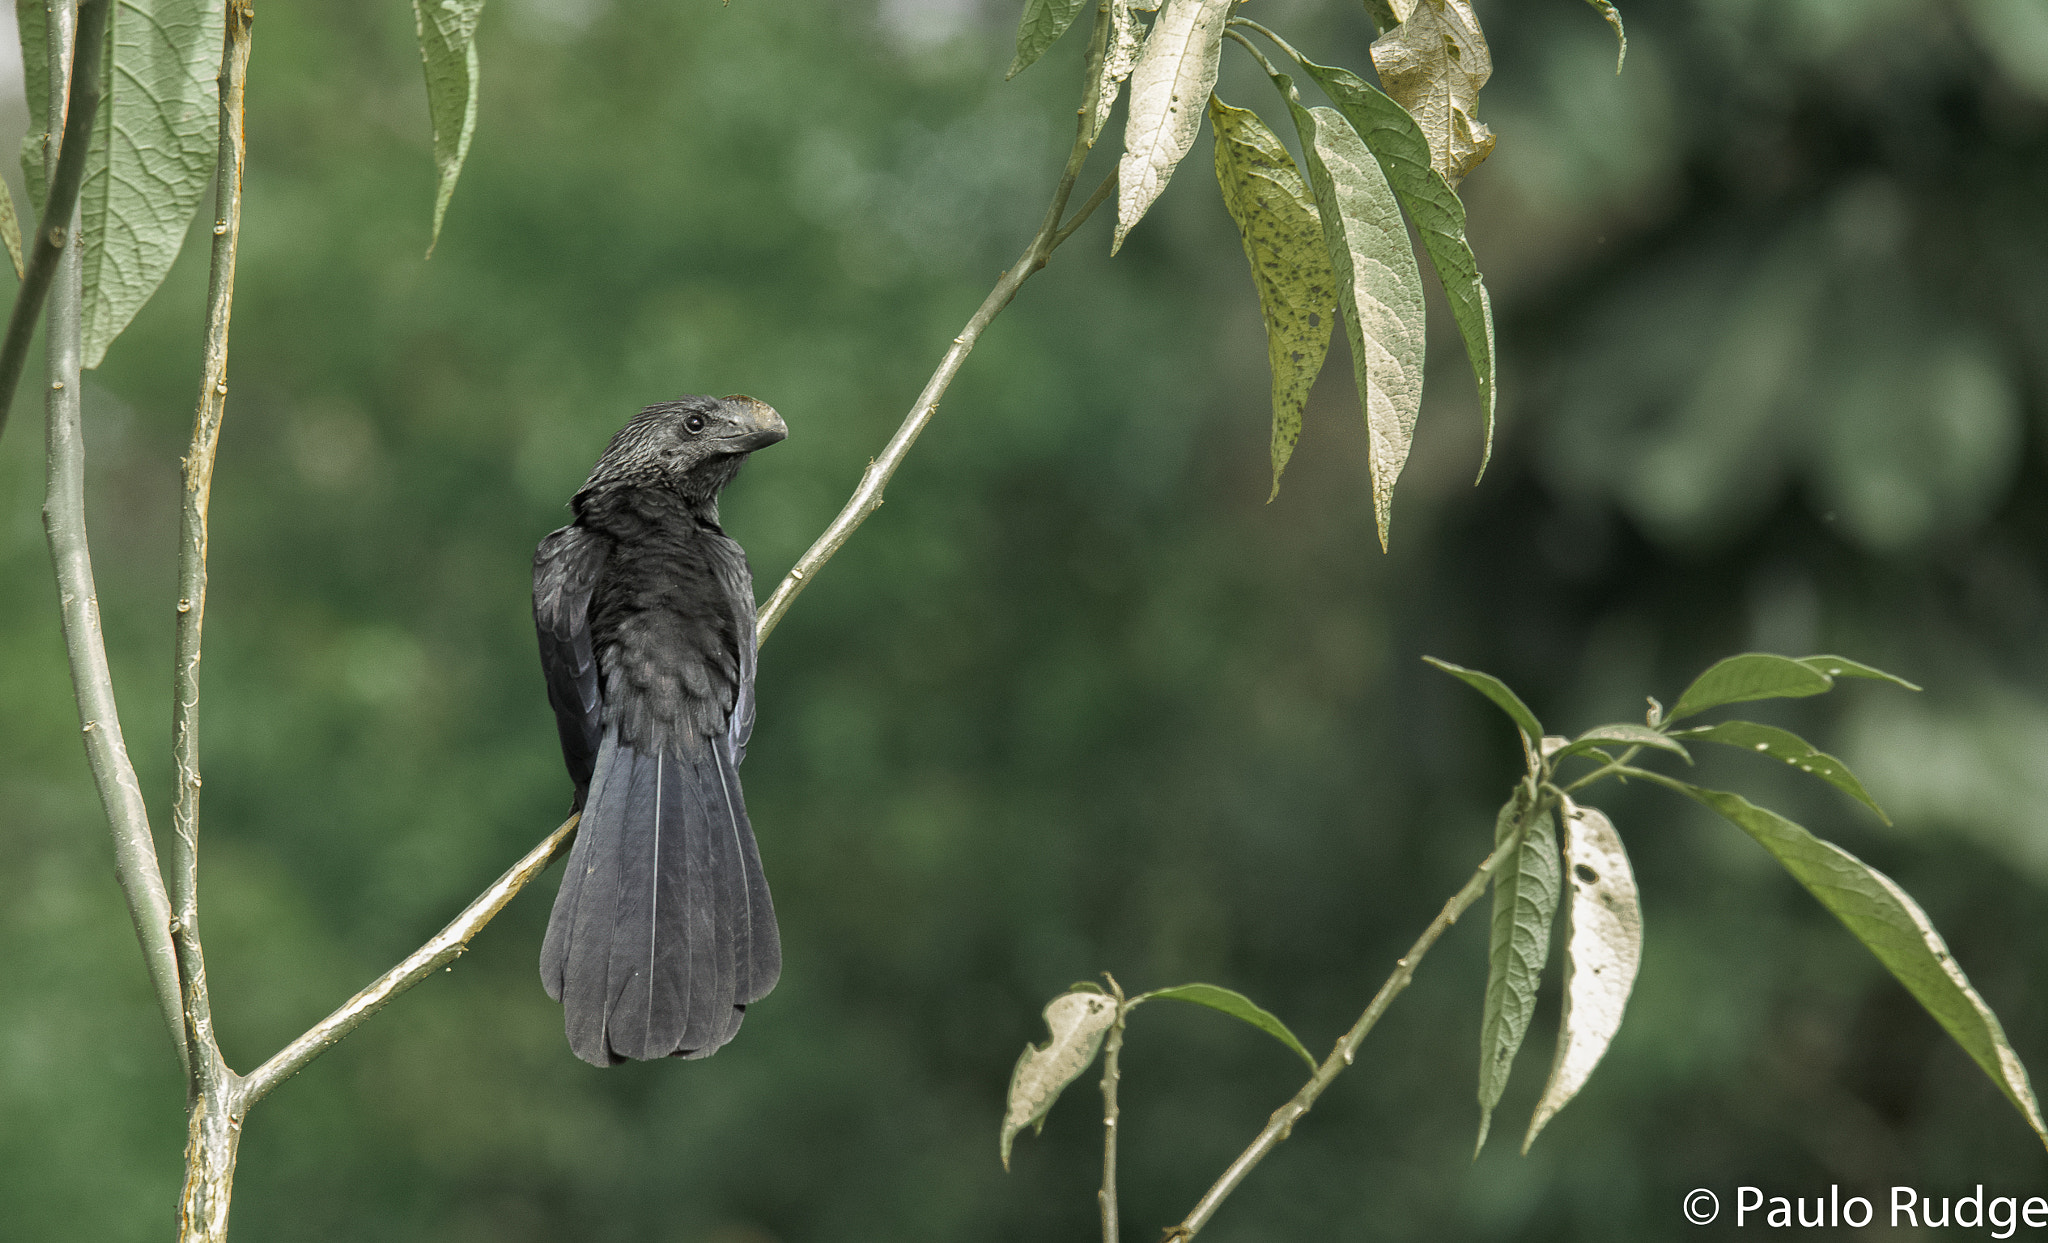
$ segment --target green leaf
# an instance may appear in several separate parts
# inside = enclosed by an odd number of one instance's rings
[[[1495,877],[1489,948],[1489,969],[1482,1024],[1478,1093],[1482,1113],[1475,1155],[1483,1148],[1494,1112],[1507,1084],[1512,1065],[1526,1035],[1549,950],[1550,935],[1560,895],[1559,854],[1551,812],[1525,807],[1519,796],[1503,806],[1496,821],[1496,847],[1520,834],[1520,846]]]
[[[1371,56],[1383,86],[1417,121],[1429,142],[1432,164],[1452,188],[1489,155],[1496,138],[1476,117],[1476,94],[1491,75],[1490,53],[1468,0],[1417,0],[1404,21],[1371,44]]]
[[[1766,698],[1804,697],[1826,692],[1834,685],[1830,676],[1803,662],[1776,655],[1750,653],[1725,658],[1709,668],[1689,685],[1665,719],[1667,723],[1722,705]]]
[[[1869,808],[1889,825],[1889,819],[1851,770],[1839,759],[1819,750],[1793,732],[1762,724],[1737,720],[1677,732],[1679,737],[1702,739],[1742,750],[1765,754],[1828,782]]]
[[[1233,0],[1166,0],[1131,73],[1125,151],[1119,165],[1118,221],[1112,242],[1112,255],[1164,189],[1177,166],[1192,147],[1218,72],[1223,34]]]
[[[4,242],[18,280],[25,279],[23,244],[21,229],[11,190],[4,181],[0,181],[0,242]]]
[[[1833,678],[1848,677],[1863,679],[1886,681],[1905,689],[1917,692],[1921,690],[1920,686],[1897,676],[1856,661],[1836,655],[1820,655],[1800,658],[1799,663]]]
[[[1005,1114],[1000,1133],[1000,1150],[1003,1166],[1007,1170],[1014,1137],[1027,1125],[1042,1129],[1044,1119],[1062,1091],[1090,1067],[1119,1015],[1118,1002],[1092,986],[1058,995],[1043,1011],[1051,1038],[1042,1046],[1027,1046],[1015,1066],[1007,1094]]]
[[[1563,1005],[1557,1048],[1550,1074],[1522,1145],[1524,1155],[1547,1122],[1582,1089],[1618,1031],[1642,957],[1642,921],[1636,884],[1625,848],[1611,821],[1599,810],[1565,802],[1564,874],[1569,893]]]
[[[1208,109],[1215,138],[1215,169],[1226,207],[1237,224],[1258,294],[1268,340],[1271,375],[1273,497],[1300,434],[1303,406],[1327,356],[1337,313],[1334,279],[1317,209],[1286,148],[1252,111],[1234,108],[1212,95]]]
[[[111,14],[106,94],[97,114],[80,200],[83,274],[82,366],[100,367],[107,350],[162,282],[182,246],[197,207],[210,188],[218,144],[218,73],[224,38],[225,5],[187,0],[121,0]]]
[[[1432,164],[1429,143],[1414,118],[1394,100],[1345,69],[1321,66],[1295,55],[1297,62],[1331,98],[1376,157],[1392,188],[1415,225],[1440,280],[1471,365],[1480,400],[1484,425],[1481,476],[1491,456],[1496,404],[1496,368],[1490,299],[1466,236],[1466,213],[1458,196]]]
[[[1110,30],[1096,84],[1087,142],[1092,149],[1102,131],[1118,97],[1122,84],[1132,73],[1145,41],[1148,29],[1135,18],[1138,11],[1157,7],[1157,0],[1149,4],[1125,0],[1108,0],[1110,7]]]
[[[1478,690],[1508,715],[1524,735],[1528,746],[1534,749],[1545,734],[1536,717],[1506,684],[1492,675],[1469,669],[1433,657],[1423,656],[1424,662],[1457,678]]]
[[[1627,47],[1627,39],[1622,18],[1618,10],[1611,0],[1588,0],[1589,4],[1596,8],[1615,32],[1619,43],[1616,68],[1617,75],[1621,73],[1625,59]]]
[[[2047,1147],[2048,1133],[2026,1072],[1994,1014],[1965,976],[1923,910],[1891,879],[1840,848],[1818,838],[1799,825],[1734,794],[1673,782],[1674,786],[1722,815],[1755,838],[1875,955],[2000,1088]]]
[[[1329,108],[1304,108],[1287,74],[1273,77],[1290,106],[1308,165],[1351,350],[1353,368],[1368,431],[1368,467],[1371,474],[1377,530],[1383,551],[1387,546],[1394,486],[1407,457],[1419,412],[1423,380],[1425,312],[1421,282],[1410,239],[1388,182],[1370,151],[1341,114]]]
[[[1206,983],[1191,983],[1186,985],[1150,991],[1131,1000],[1131,1006],[1150,999],[1170,999],[1201,1005],[1232,1016],[1270,1035],[1300,1056],[1313,1073],[1318,1064],[1298,1039],[1278,1018],[1235,991]]]
[[[474,39],[484,0],[414,0],[417,33],[425,74],[438,180],[428,256],[437,242],[447,208],[469,148],[476,121],[479,61]]]
[[[28,132],[22,140],[21,163],[31,217],[39,218],[47,196],[46,141],[55,141],[48,131],[50,92],[49,83],[46,10],[44,0],[16,0],[17,24],[23,63],[23,82],[29,120]]]
[[[1055,42],[1065,33],[1082,7],[1083,0],[1026,0],[1018,34],[1015,57],[1006,75],[1006,80],[1012,78],[1035,62]]]
[[[1647,746],[1676,754],[1690,763],[1691,759],[1687,749],[1658,730],[1643,725],[1625,722],[1593,727],[1553,754],[1554,762],[1569,756],[1586,753],[1597,747]]]

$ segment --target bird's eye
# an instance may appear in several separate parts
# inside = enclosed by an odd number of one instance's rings
[[[691,414],[684,423],[688,431],[694,434],[702,431],[705,425],[705,421],[701,415]]]

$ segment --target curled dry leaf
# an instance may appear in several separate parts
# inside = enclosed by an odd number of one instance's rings
[[[1026,1126],[1042,1128],[1044,1118],[1063,1090],[1091,1066],[1110,1028],[1118,1021],[1118,1001],[1102,992],[1077,990],[1059,995],[1045,1008],[1044,1017],[1052,1038],[1043,1046],[1027,1046],[1013,1070],[1000,1137],[1001,1158],[1006,1171],[1014,1137]]]
[[[1087,144],[1092,147],[1100,135],[1117,99],[1123,83],[1133,73],[1148,30],[1135,16],[1138,11],[1156,7],[1156,1],[1149,5],[1128,0],[1110,0],[1110,29],[1094,92]]]
[[[1491,75],[1490,53],[1468,0],[1417,0],[1405,21],[1371,44],[1371,56],[1387,93],[1413,115],[1429,141],[1433,165],[1453,187],[1489,155],[1496,138],[1476,116],[1476,95]]]
[[[1525,1155],[1547,1122],[1583,1088],[1617,1032],[1642,958],[1642,923],[1637,889],[1627,855],[1612,822],[1599,810],[1566,802],[1564,806],[1564,883],[1569,894],[1563,1006],[1557,1050],[1549,1078],[1521,1148]]]

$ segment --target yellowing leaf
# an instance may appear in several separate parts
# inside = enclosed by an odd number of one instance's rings
[[[1215,138],[1215,167],[1225,204],[1238,227],[1257,290],[1268,339],[1271,374],[1273,497],[1299,436],[1304,404],[1327,355],[1337,312],[1334,277],[1318,211],[1286,148],[1252,111],[1235,108],[1212,96],[1208,107]]]
[[[1521,1148],[1525,1155],[1547,1122],[1583,1088],[1617,1032],[1642,958],[1642,922],[1637,890],[1626,851],[1611,821],[1599,810],[1565,802],[1564,881],[1569,894],[1563,1006],[1557,1050],[1546,1086]]]
[[[1419,271],[1399,206],[1375,158],[1342,115],[1329,108],[1304,109],[1288,75],[1276,74],[1275,81],[1290,105],[1308,164],[1352,354],[1354,373],[1368,429],[1368,453],[1377,528],[1383,550],[1387,547],[1393,489],[1408,454],[1420,408],[1424,357],[1424,303]]]
[[[1163,190],[1179,162],[1191,149],[1218,73],[1223,33],[1234,0],[1166,0],[1131,74],[1125,152],[1119,164],[1118,222],[1113,237],[1112,254]]]
[[[1429,142],[1433,165],[1452,187],[1488,156],[1496,137],[1476,117],[1476,94],[1491,75],[1490,53],[1468,0],[1418,0],[1406,20],[1371,45],[1372,58],[1386,92],[1413,115]]]
[[[1027,1046],[1014,1068],[1000,1135],[1000,1153],[1006,1170],[1014,1137],[1026,1126],[1042,1127],[1044,1118],[1064,1088],[1088,1069],[1118,1016],[1118,1001],[1100,991],[1079,988],[1056,997],[1043,1011],[1051,1037],[1044,1046]]]

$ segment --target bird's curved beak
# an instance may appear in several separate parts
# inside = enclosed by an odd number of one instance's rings
[[[731,395],[721,399],[733,417],[735,433],[730,440],[736,452],[749,452],[767,447],[787,438],[788,428],[781,416],[766,403],[745,395]]]

